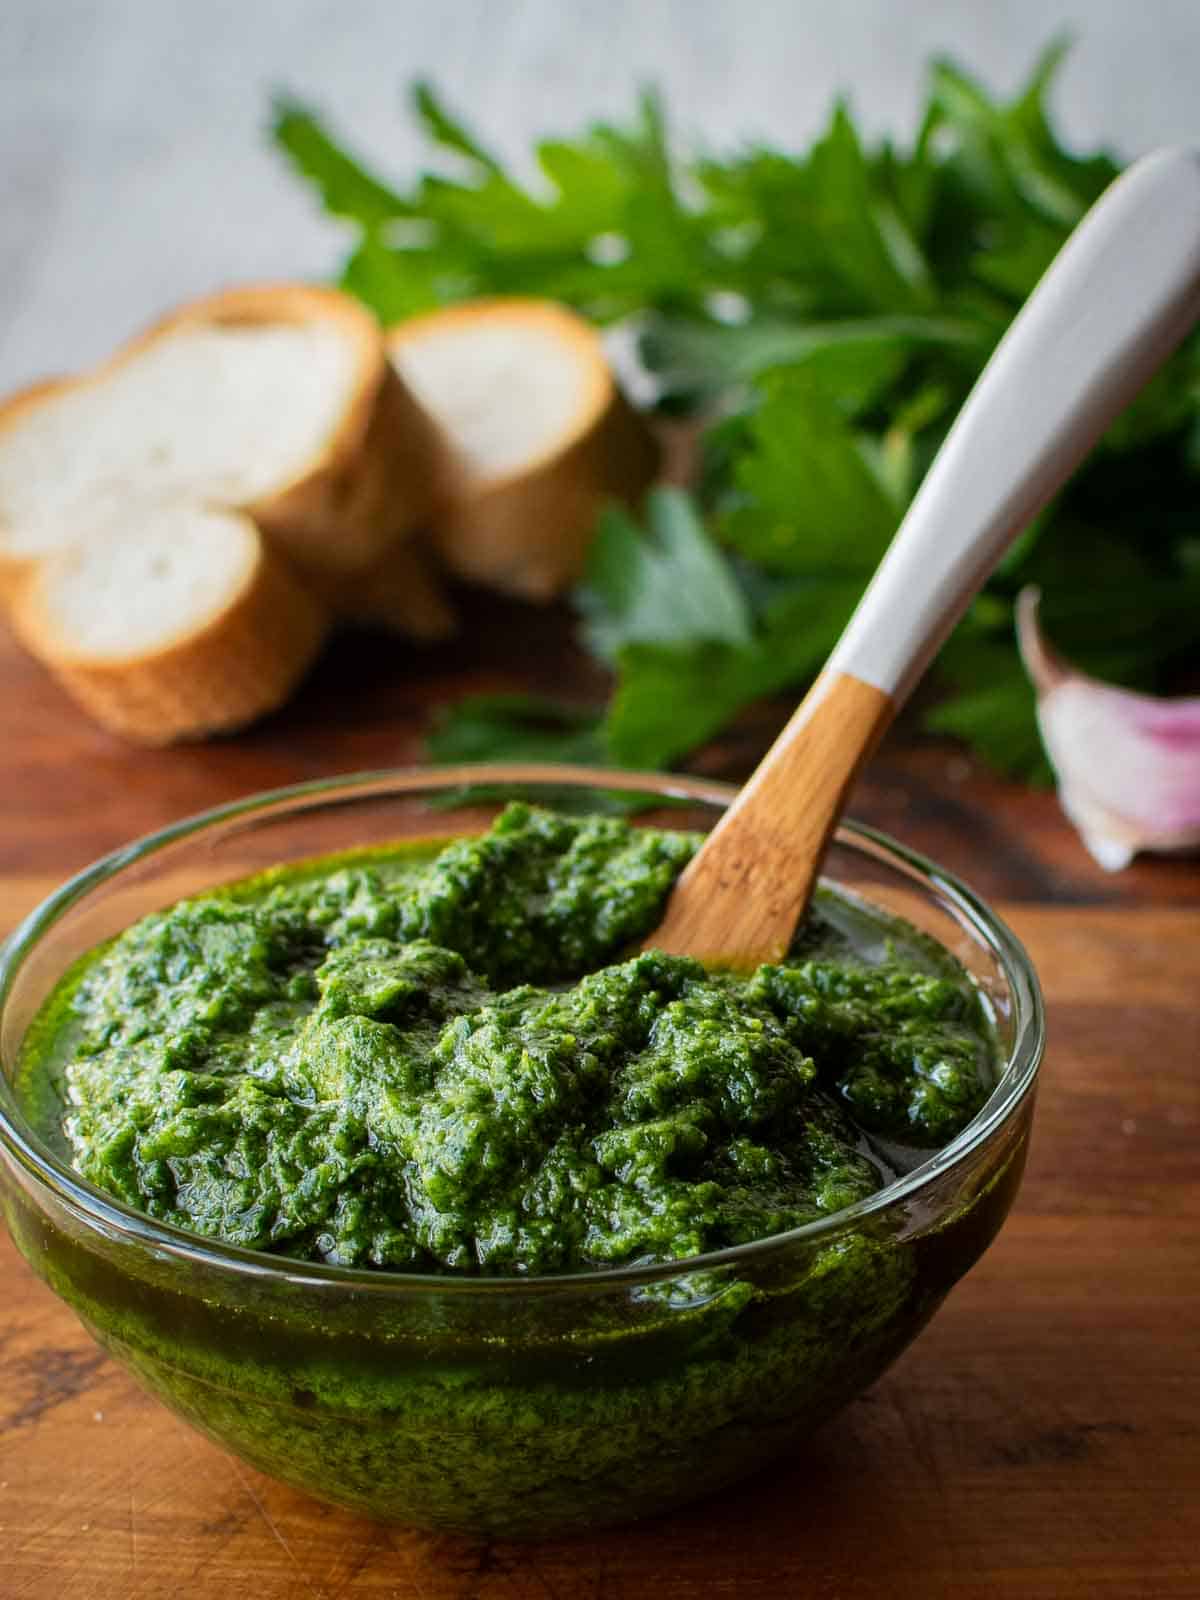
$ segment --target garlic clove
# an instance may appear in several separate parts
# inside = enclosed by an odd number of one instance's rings
[[[1162,698],[1112,686],[1079,671],[1047,645],[1038,620],[1039,590],[1026,587],[1017,600],[1017,635],[1022,658],[1037,693],[1037,716],[1044,746],[1056,773],[1060,803],[1096,861],[1109,872],[1122,869],[1141,851],[1168,853],[1200,848],[1200,698]]]

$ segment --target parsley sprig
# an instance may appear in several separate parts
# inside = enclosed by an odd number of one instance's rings
[[[1080,158],[1063,148],[1046,105],[1063,45],[1049,49],[1014,100],[999,100],[948,60],[931,64],[924,114],[912,146],[864,143],[846,103],[835,105],[825,132],[806,152],[751,146],[723,155],[678,155],[659,98],[645,92],[629,125],[594,124],[574,138],[537,145],[538,184],[520,184],[423,83],[411,97],[436,163],[408,187],[393,188],[345,151],[312,110],[286,99],[275,106],[274,138],[330,211],[357,229],[341,281],[387,321],[467,296],[511,292],[554,296],[601,323],[632,320],[663,410],[706,417],[698,493],[659,491],[649,499],[644,528],[614,509],[601,519],[578,604],[584,641],[616,674],[611,704],[596,716],[507,696],[466,701],[433,736],[435,756],[576,756],[650,768],[678,762],[756,696],[800,687],[830,650],[948,427],[1005,327],[1082,214],[1120,169],[1106,153]],[[1030,693],[1012,645],[1012,600],[1027,581],[1042,587],[1044,623],[1056,643],[1095,673],[1159,690],[1194,652],[1200,604],[1200,341],[1193,339],[1173,358],[1009,555],[938,658],[939,697],[921,713],[927,728],[961,737],[998,768],[1030,776],[1043,769]]]

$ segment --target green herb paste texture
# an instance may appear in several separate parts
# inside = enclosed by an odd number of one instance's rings
[[[24,1077],[60,1086],[62,1131],[81,1174],[152,1217],[239,1245],[349,1265],[428,1271],[544,1273],[686,1257],[799,1226],[869,1195],[892,1176],[896,1145],[921,1151],[943,1145],[977,1113],[995,1081],[995,1049],[974,988],[951,960],[877,923],[862,940],[839,928],[834,896],[810,916],[788,961],[739,977],[652,952],[621,958],[650,929],[697,838],[606,818],[572,818],[513,803],[485,835],[307,865],[181,902],[132,926],[70,976],[30,1034]]]

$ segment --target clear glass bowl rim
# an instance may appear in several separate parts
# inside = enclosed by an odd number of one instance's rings
[[[23,1121],[6,1075],[0,1071],[0,1148],[79,1219],[137,1247],[207,1267],[300,1288],[409,1297],[426,1294],[496,1296],[614,1289],[735,1265],[817,1241],[913,1197],[964,1162],[1009,1122],[1033,1089],[1045,1046],[1045,1011],[1039,981],[1024,946],[1002,918],[951,873],[874,828],[846,819],[838,826],[837,841],[905,868],[951,903],[959,919],[1000,964],[1013,1005],[1013,1039],[1000,1080],[983,1110],[953,1141],[916,1169],[861,1201],[814,1222],[766,1238],[670,1262],[547,1276],[469,1278],[351,1268],[304,1261],[226,1244],[150,1218],[91,1185],[52,1152]],[[0,946],[0,1016],[25,956],[70,908],[126,868],[196,834],[244,819],[284,815],[318,801],[448,791],[473,785],[540,785],[641,793],[726,807],[739,790],[733,785],[700,777],[548,763],[490,763],[398,768],[337,775],[255,794],[188,817],[134,841],[85,867],[39,904]]]

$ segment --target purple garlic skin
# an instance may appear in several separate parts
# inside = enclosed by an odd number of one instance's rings
[[[1037,716],[1044,746],[1056,774],[1060,804],[1095,860],[1108,871],[1121,870],[1141,851],[1172,853],[1200,849],[1200,698],[1162,698],[1112,686],[1079,671],[1047,645],[1038,617],[1039,592],[1026,587],[1017,600],[1017,635],[1022,658],[1037,693]]]

